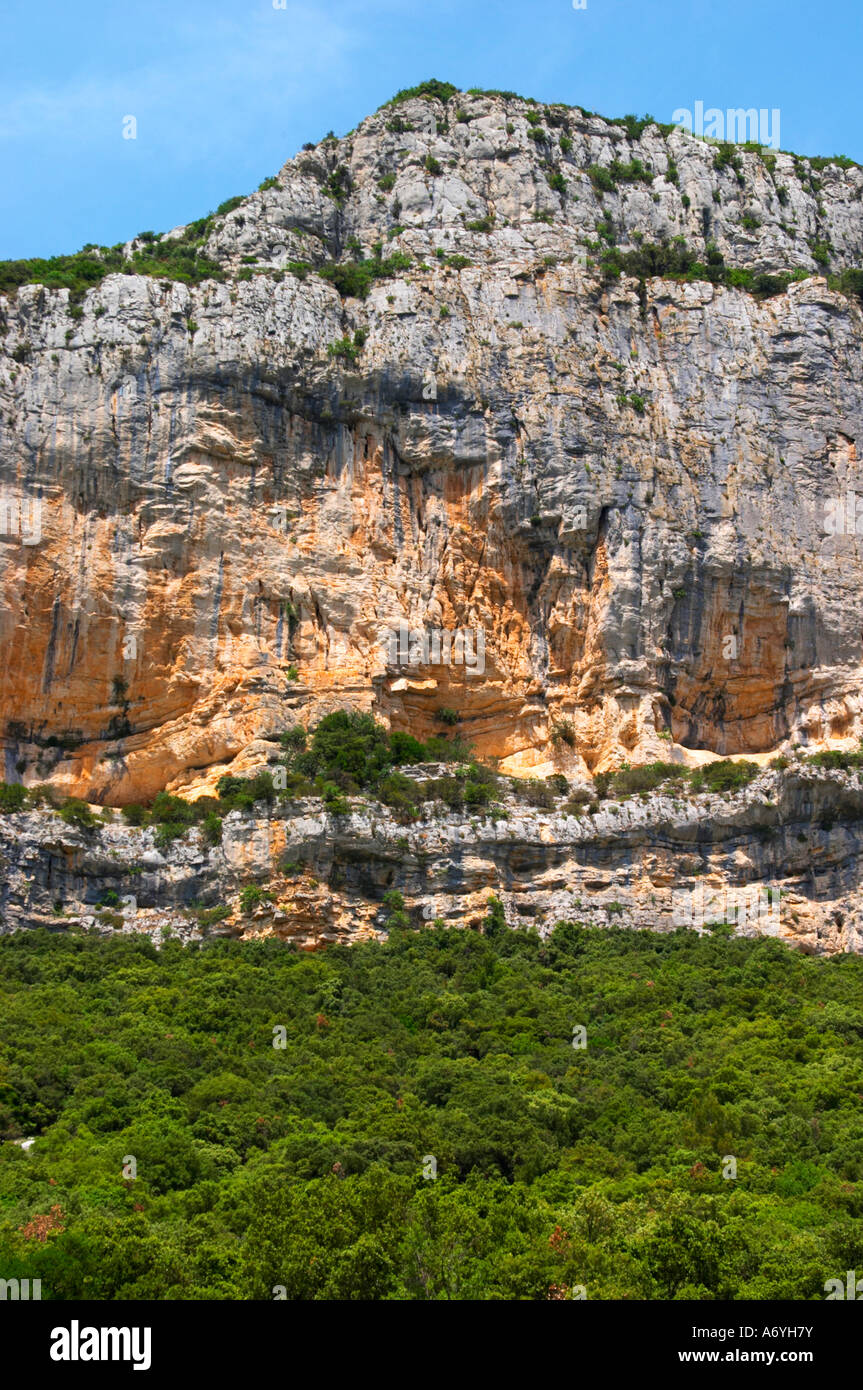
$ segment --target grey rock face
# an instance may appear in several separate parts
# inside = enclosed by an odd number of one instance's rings
[[[332,942],[385,934],[390,913],[383,896],[398,889],[415,926],[437,920],[453,926],[481,927],[491,893],[500,896],[509,924],[547,931],[559,920],[579,920],[609,927],[710,930],[723,921],[740,934],[770,934],[815,954],[863,950],[863,911],[859,902],[863,849],[863,788],[857,773],[830,772],[799,765],[784,773],[767,772],[735,795],[652,796],[603,802],[593,814],[537,811],[508,796],[497,815],[433,814],[405,827],[380,805],[353,802],[350,815],[329,816],[318,801],[299,802],[225,817],[221,846],[207,848],[196,830],[154,852],[153,831],[111,824],[84,830],[66,825],[51,811],[0,817],[0,861],[4,875],[0,911],[5,929],[28,926],[150,931],[160,940],[167,927],[186,941],[208,934],[276,934],[310,951]],[[247,915],[240,910],[240,889],[251,882],[270,895]],[[226,918],[210,924],[200,911],[225,904],[232,910]],[[99,906],[109,892],[121,900],[108,909]]]
[[[863,264],[863,170],[762,151],[718,158],[713,145],[650,125],[632,140],[624,127],[574,110],[464,94],[448,103],[419,100],[380,110],[344,140],[329,140],[287,162],[274,183],[211,222],[204,251],[225,278],[197,284],[112,273],[74,306],[68,292],[30,285],[0,299],[0,491],[17,505],[39,503],[38,529],[7,525],[0,541],[0,687],[5,775],[117,806],[165,788],[196,794],[254,759],[256,744],[284,726],[350,703],[425,739],[443,705],[460,713],[460,732],[509,771],[586,775],[630,761],[697,758],[847,743],[862,734],[863,590],[857,499],[863,490],[857,443],[863,428],[863,312],[841,275]],[[603,275],[598,262],[612,243],[624,257],[679,236],[700,261],[754,274],[804,276],[767,297],[703,279]],[[381,637],[400,620],[414,628],[467,629],[485,634],[485,668],[388,665]],[[181,865],[142,841],[140,868],[166,888]],[[73,834],[29,819],[22,830],[41,864],[45,837]],[[213,865],[183,863],[178,885],[212,884]],[[356,294],[370,259],[386,271]],[[533,816],[520,833],[532,844],[542,820]]]

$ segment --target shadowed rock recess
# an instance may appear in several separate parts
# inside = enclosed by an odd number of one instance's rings
[[[282,931],[309,947],[384,927],[381,896],[396,888],[416,916],[469,924],[497,892],[510,922],[548,926],[563,916],[644,926],[671,925],[671,889],[763,883],[792,894],[777,932],[814,950],[861,950],[859,771],[805,766],[800,751],[855,748],[862,733],[863,573],[856,519],[863,406],[863,168],[749,146],[716,145],[651,121],[617,120],[495,93],[389,102],[347,136],[307,147],[257,190],[187,228],[72,257],[66,287],[48,263],[5,263],[0,298],[0,493],[3,502],[0,697],[6,783],[50,783],[60,794],[107,806],[213,794],[218,777],[265,767],[281,731],[350,707],[426,741],[457,715],[456,733],[502,773],[536,778],[562,772],[574,789],[627,763],[791,760],[726,796],[649,792],[587,815],[523,806],[400,823],[373,801],[337,816],[314,798],[228,814],[219,845],[194,830],[158,850],[148,827],[75,826],[45,807],[1,818],[4,925],[41,922],[59,899],[78,921],[106,887],[133,894],[142,923],[263,880],[292,846],[304,868],[233,930]],[[483,633],[483,663],[398,665],[386,635],[397,627]],[[135,868],[140,892],[114,870]]]

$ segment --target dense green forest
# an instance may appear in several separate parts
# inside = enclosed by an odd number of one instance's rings
[[[0,937],[0,1135],[38,1137],[31,1149],[0,1142],[0,1276],[42,1278],[42,1298],[155,1299],[548,1299],[585,1294],[588,1299],[824,1299],[824,1281],[863,1267],[863,1008],[863,959],[809,958],[774,940],[688,933],[658,934],[560,924],[548,938],[506,929],[494,899],[483,931],[394,929],[389,940],[307,956],[278,941],[152,945],[148,938],[25,931]]]

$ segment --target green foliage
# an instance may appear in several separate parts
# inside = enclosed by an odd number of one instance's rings
[[[272,774],[265,769],[250,777],[239,777],[227,774],[218,779],[216,786],[221,810],[250,810],[258,801],[272,802],[276,794],[274,788]]]
[[[853,296],[863,302],[863,269],[855,268],[848,268],[837,277],[830,281],[832,287],[836,288],[850,297]]]
[[[358,359],[365,341],[366,334],[361,330],[356,330],[352,339],[346,336],[328,345],[328,355],[333,358],[339,358],[354,364]],[[296,674],[287,678],[296,680],[299,674],[295,667],[289,668]]]
[[[300,725],[294,725],[280,734],[280,743],[282,748],[289,752],[297,752],[302,751],[306,748],[307,740],[307,731]]]
[[[400,821],[409,822],[419,816],[419,803],[422,799],[423,794],[417,782],[398,772],[393,772],[380,778],[375,789],[375,798],[388,807]]]
[[[446,253],[442,248],[438,248],[435,253],[436,257],[447,266],[456,270],[460,270],[471,264],[470,259],[459,253]]]
[[[594,188],[598,192],[614,192],[616,184],[613,177],[608,168],[598,165],[590,165],[586,171]]]
[[[718,173],[730,168],[735,173],[738,183],[742,184],[745,182],[741,157],[739,151],[739,147],[729,142],[721,142],[714,155],[714,168]]]
[[[5,782],[0,782],[0,814],[13,813],[20,811],[24,808],[27,799],[26,788],[20,784],[9,784]]]
[[[553,720],[551,734],[552,742],[556,744],[563,743],[571,748],[575,748],[577,740],[575,727],[571,719],[566,717]]]
[[[437,100],[446,103],[457,94],[459,89],[451,83],[430,79],[410,88],[400,90],[386,105],[392,106],[418,98]]]
[[[122,244],[110,248],[89,246],[77,253],[50,258],[0,262],[0,293],[14,292],[21,284],[39,283],[53,289],[69,288],[73,305],[109,273],[139,274],[175,280],[194,286],[206,279],[225,279],[223,269],[204,254],[203,247],[212,230],[215,217],[211,214],[188,225],[179,237],[169,240],[161,239],[148,241],[128,258],[124,257]]]
[[[493,895],[487,901],[488,913],[483,923],[483,929],[486,936],[491,937],[500,936],[506,929],[506,920],[503,905],[500,899]]]
[[[615,118],[613,124],[624,125],[629,139],[635,141],[639,140],[644,130],[650,125],[656,123],[653,116],[648,113],[640,118],[632,114],[628,114],[622,118]]]
[[[396,252],[384,259],[379,253],[369,258],[346,262],[330,263],[319,268],[317,273],[335,286],[342,298],[351,297],[365,299],[375,281],[397,275],[410,268],[411,258],[403,252]]]
[[[651,184],[654,176],[639,159],[635,158],[626,163],[615,160],[608,166],[592,165],[586,170],[595,190],[600,193],[614,191],[619,183],[645,182]]]
[[[245,199],[245,195],[234,195],[223,202],[216,208],[216,216],[224,216],[233,211],[244,203]],[[152,233],[147,236],[148,241],[153,241],[153,234]]]
[[[699,262],[682,237],[675,237],[670,242],[642,245],[633,251],[623,252],[613,246],[604,251],[601,260],[604,275],[610,280],[624,273],[638,278],[643,284],[646,279],[656,276],[686,281],[706,280],[712,283],[742,289],[760,300],[784,292],[792,282],[806,277],[806,272],[801,270],[771,274],[726,266],[723,256],[714,245],[708,245],[706,263]]]
[[[445,706],[441,706],[435,712],[435,718],[440,722],[449,726],[454,726],[460,722],[460,716],[457,710],[453,708]]]
[[[342,165],[338,165],[329,174],[323,186],[323,192],[341,206],[346,201],[350,188],[350,175],[348,169]]]
[[[651,763],[622,770],[615,774],[611,783],[615,795],[629,795],[640,792],[653,790],[668,780],[685,780],[687,776],[687,769],[678,764],[658,761]]]
[[[383,904],[398,922],[389,939],[307,956],[276,940],[154,946],[148,938],[26,931],[0,936],[0,1135],[39,1135],[31,1151],[0,1144],[0,1265],[8,1277],[42,1278],[44,1296],[55,1300],[252,1299],[270,1302],[277,1284],[293,1299],[542,1301],[556,1289],[584,1283],[591,1299],[809,1300],[823,1298],[824,1279],[859,1265],[863,1228],[860,1073],[863,1062],[863,960],[855,956],[809,959],[775,940],[592,929],[570,921],[547,936],[506,928],[499,899],[491,894],[480,933],[436,927],[406,932],[399,893]],[[56,1202],[64,1219],[47,1240],[27,1239],[21,1229]],[[737,1157],[737,1179],[722,1180],[724,1155]],[[572,1048],[573,1027],[585,1024],[587,1048]],[[121,1167],[132,1153],[138,1177],[124,1182]],[[426,1154],[436,1158],[436,1180],[423,1177]],[[272,1046],[276,1026],[286,1029],[286,1048]]]
[[[747,760],[723,759],[705,764],[692,775],[691,781],[694,788],[698,789],[702,783],[711,793],[741,790],[759,774],[760,769],[757,764]]]
[[[405,732],[396,731],[390,734],[389,742],[392,761],[398,764],[416,764],[426,761],[426,747],[413,736]]]
[[[808,756],[803,760],[810,765],[833,770],[848,770],[863,766],[863,750],[824,750]]]
[[[443,170],[442,164],[432,155],[428,154],[425,159],[424,164],[426,171],[433,176],[438,176],[442,174]]]
[[[256,907],[263,902],[269,902],[273,900],[273,894],[257,885],[245,885],[239,894],[241,912],[245,915],[251,915]]]
[[[216,812],[210,811],[205,814],[201,824],[202,832],[206,843],[211,846],[221,843],[223,822]]]
[[[726,792],[742,789],[761,771],[758,765],[748,760],[721,759],[705,764],[699,768],[691,769],[681,764],[659,761],[633,767],[626,766],[614,773],[607,772],[599,774],[593,779],[598,797],[623,797],[652,791],[668,781],[675,783],[674,791],[679,792],[688,789],[693,791]]]
[[[87,802],[77,798],[67,798],[59,809],[59,816],[67,823],[83,829],[89,829],[96,825],[96,819]]]
[[[387,731],[371,715],[341,710],[326,716],[316,726],[309,751],[298,755],[294,762],[295,769],[309,776],[322,776],[333,781],[338,773],[348,780],[347,791],[358,790],[373,783],[393,763]]]

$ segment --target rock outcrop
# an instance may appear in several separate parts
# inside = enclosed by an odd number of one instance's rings
[[[403,895],[404,922],[480,928],[488,916],[490,895],[500,898],[508,924],[549,930],[561,919],[613,927],[712,930],[721,922],[742,934],[770,934],[813,954],[863,950],[863,907],[860,900],[863,847],[863,788],[859,774],[795,765],[783,772],[765,771],[744,790],[728,796],[659,794],[608,802],[578,814],[526,807],[510,794],[492,814],[428,812],[415,824],[401,825],[386,808],[372,802],[352,802],[350,815],[329,815],[318,801],[301,801],[226,815],[221,844],[208,847],[197,829],[158,849],[152,828],[136,829],[114,820],[84,830],[47,811],[0,817],[0,916],[7,930],[25,926],[149,931],[160,941],[168,929],[185,941],[209,934],[282,937],[304,950],[385,935],[393,913],[390,891]],[[262,900],[242,910],[241,891],[250,886],[262,889]],[[213,921],[213,907],[231,910]]]
[[[307,148],[257,191],[201,223],[199,251],[216,270],[203,283],[111,272],[82,297],[34,283],[0,297],[0,709],[6,781],[43,782],[95,804],[119,806],[167,789],[194,796],[212,790],[219,774],[254,766],[277,731],[349,704],[425,739],[455,710],[461,734],[506,772],[583,778],[628,762],[747,755],[763,762],[782,749],[847,745],[863,734],[863,571],[857,521],[863,405],[863,168],[747,147],[718,147],[656,123],[623,123],[506,96],[461,94],[448,101],[419,98],[384,107],[347,136]],[[576,899],[606,891],[635,925],[665,914],[670,865],[694,862],[726,885],[772,878],[801,883],[798,922],[782,928],[812,949],[860,949],[860,914],[843,900],[857,888],[859,790],[834,778],[782,782],[780,830],[750,791],[731,809],[651,798],[614,820],[514,814],[470,830],[456,819],[415,826],[284,810],[251,828],[239,813],[227,818],[222,849],[176,847],[157,865],[150,832],[105,825],[94,838],[46,813],[0,819],[8,874],[3,919],[12,926],[110,876],[110,862],[142,852],[139,901],[156,913],[234,886],[296,840],[325,889],[292,888],[286,921],[266,926],[314,941],[380,927],[377,888],[396,881],[431,915],[472,912],[496,885],[511,916],[573,915]],[[433,652],[407,664],[386,643],[396,628],[482,635],[482,660],[447,661]],[[843,829],[810,830],[809,795],[840,798]],[[24,887],[31,863],[43,902],[38,912]]]
[[[824,274],[863,265],[863,169],[741,149],[729,163],[707,142],[649,124],[636,138],[602,118],[502,97],[461,95],[447,103],[421,99],[382,109],[343,140],[329,139],[287,163],[274,182],[213,221],[205,250],[227,278],[192,286],[142,275],[109,274],[70,316],[70,292],[31,284],[0,300],[3,498],[41,505],[38,544],[3,535],[0,687],[7,779],[51,780],[70,793],[113,805],[188,785],[202,770],[229,763],[260,735],[348,702],[424,737],[441,705],[458,708],[464,734],[511,770],[588,772],[661,755],[669,732],[678,748],[724,755],[845,739],[862,731],[863,583],[853,508],[863,414],[863,321],[859,301],[829,287]],[[596,262],[613,240],[622,253],[677,238],[732,267],[809,275],[769,298],[705,280],[603,278]],[[382,636],[402,619],[412,627],[484,632],[485,666],[388,667]],[[377,257],[397,263],[358,299],[315,272]],[[574,745],[550,742],[560,721],[572,724]]]

